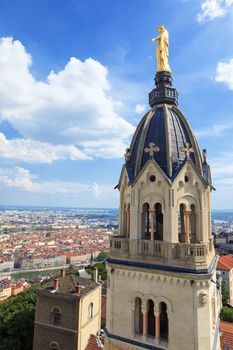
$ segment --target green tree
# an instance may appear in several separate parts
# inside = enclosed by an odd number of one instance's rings
[[[105,251],[101,251],[103,252],[100,252],[97,258],[97,261],[104,261],[108,256],[109,252]]]
[[[86,271],[93,279],[94,273],[94,269],[95,267],[98,268],[98,272],[100,277],[101,277],[102,280],[106,280],[107,278],[107,273],[106,266],[105,262],[98,262],[93,265],[90,265],[86,267]]]
[[[222,299],[223,305],[227,304],[227,301],[228,303],[230,297],[229,296],[229,292],[227,288],[226,288],[224,284],[223,283],[221,287]]]
[[[34,323],[35,312],[36,298],[35,287],[32,287],[27,290],[0,303],[0,350],[32,350],[33,339]]]
[[[226,306],[222,308],[220,316],[221,320],[228,322],[233,323],[233,308],[231,308]]]

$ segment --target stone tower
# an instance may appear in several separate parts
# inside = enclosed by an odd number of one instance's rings
[[[106,350],[127,349],[210,350],[219,349],[219,326],[220,292],[216,274],[216,259],[213,243],[211,224],[210,193],[212,189],[210,169],[206,159],[206,150],[201,154],[198,144],[186,118],[178,108],[178,93],[172,86],[172,72],[158,71],[155,77],[155,88],[149,93],[149,103],[151,108],[141,120],[132,139],[130,148],[126,150],[125,159],[118,186],[120,193],[119,224],[119,235],[111,238],[110,256],[107,261],[108,279],[107,312],[106,341],[105,346]]]
[[[100,331],[101,323],[101,285],[92,280],[70,275],[65,276],[64,270],[61,270],[61,277],[49,282],[42,286],[37,291],[37,297],[34,333],[33,350],[85,350],[91,334],[95,334]]]

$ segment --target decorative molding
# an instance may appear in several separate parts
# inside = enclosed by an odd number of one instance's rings
[[[201,307],[203,307],[207,304],[208,298],[208,296],[207,292],[202,290],[199,294],[199,303]]]
[[[107,258],[105,262],[118,265],[121,265],[130,267],[143,268],[153,270],[171,272],[176,272],[185,274],[190,273],[190,274],[201,275],[212,274],[213,272],[214,267],[216,263],[216,256],[214,256],[211,263],[208,268],[198,270],[186,267],[183,267],[169,266],[154,264],[142,262],[138,262],[118,259]]]
[[[145,273],[137,271],[137,272],[133,271],[121,270],[118,269],[116,275],[120,278],[122,277],[128,280],[148,281],[150,282],[154,281],[157,283],[166,284],[169,286],[174,285],[182,287],[189,288],[191,287],[190,280],[191,279],[183,278],[166,276],[159,274],[152,274],[145,272]],[[204,281],[202,282],[197,282],[197,285],[196,283],[198,289],[206,288],[208,281]]]

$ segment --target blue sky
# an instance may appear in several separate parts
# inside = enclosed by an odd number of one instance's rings
[[[148,93],[153,89],[153,80],[156,69],[155,57],[155,46],[150,39],[155,36],[157,24],[165,23],[170,35],[170,65],[173,71],[174,85],[179,92],[179,107],[186,116],[196,134],[201,148],[207,148],[208,160],[212,167],[213,183],[217,190],[212,196],[212,208],[219,209],[233,208],[233,42],[233,0],[129,0],[125,1],[89,0],[1,0],[0,5],[0,200],[0,204],[103,207],[118,207],[118,192],[112,188],[118,183],[125,148],[129,145],[135,127],[148,109]]]

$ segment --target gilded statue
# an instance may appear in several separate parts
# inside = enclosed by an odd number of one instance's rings
[[[160,35],[152,39],[152,42],[158,41],[158,44],[156,48],[156,52],[157,68],[158,71],[166,71],[171,72],[171,70],[168,63],[168,59],[169,53],[168,54],[169,39],[169,35],[164,25],[160,25],[157,29],[158,33],[160,33]]]

